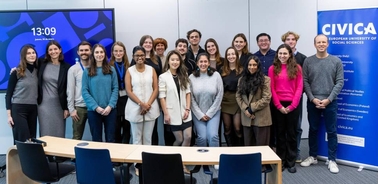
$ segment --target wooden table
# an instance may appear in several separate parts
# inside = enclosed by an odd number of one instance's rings
[[[282,178],[281,161],[274,151],[267,146],[239,147],[187,147],[165,146],[132,145],[128,144],[105,143],[88,141],[83,141],[46,136],[44,137],[38,138],[48,143],[44,148],[46,155],[51,155],[71,158],[75,158],[74,148],[78,143],[85,142],[89,143],[85,148],[99,148],[108,149],[110,153],[113,162],[136,163],[142,163],[141,152],[162,153],[178,153],[182,155],[182,160],[185,165],[214,165],[219,164],[219,158],[220,154],[243,154],[260,152],[262,155],[262,164],[271,164],[273,167],[273,171],[268,176],[268,183],[282,184]],[[22,172],[16,147],[14,146],[8,150],[7,159],[7,184],[19,184],[36,183],[25,176]],[[209,150],[206,152],[199,152],[198,149],[204,149]]]

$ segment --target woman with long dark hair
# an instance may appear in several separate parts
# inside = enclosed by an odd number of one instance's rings
[[[117,112],[116,105],[118,97],[118,82],[117,75],[115,71],[114,67],[110,66],[107,60],[106,50],[102,44],[97,44],[93,46],[90,67],[84,71],[82,79],[82,95],[85,102],[87,106],[88,112],[88,121],[93,141],[102,142],[102,138],[103,126],[105,131],[105,142],[115,142],[115,127]]]
[[[190,83],[185,64],[179,52],[175,50],[173,50],[168,53],[166,63],[164,67],[164,73],[159,76],[159,93],[160,103],[164,113],[164,124],[168,126],[175,136],[175,140],[172,146],[190,146],[191,141],[192,125],[192,116],[190,110],[191,100],[190,87]],[[184,167],[184,173],[190,173],[185,166]]]
[[[297,150],[296,132],[299,115],[299,104],[303,90],[303,85],[302,70],[299,64],[295,60],[294,55],[290,46],[286,44],[282,44],[278,48],[273,64],[268,70],[268,74],[271,80],[271,84],[272,98],[274,106],[272,109],[273,120],[277,127],[277,154],[282,160],[282,164],[283,168],[287,167],[290,173],[296,173],[295,163]]]
[[[38,57],[35,49],[30,45],[26,45],[22,47],[20,54],[20,62],[17,68],[11,74],[8,82],[8,86],[5,98],[6,100],[6,106],[8,118],[8,125],[12,128],[13,136],[14,141],[19,141],[23,142],[30,138],[36,138],[37,116],[38,80],[37,75],[37,63]]]
[[[241,112],[236,100],[237,83],[243,71],[243,67],[240,65],[238,53],[236,49],[232,47],[228,47],[225,52],[226,60],[225,58],[224,64],[221,69],[221,74],[223,82],[224,90],[224,94],[221,105],[222,117],[224,128],[224,136],[228,147],[229,146],[244,146],[244,141],[242,136],[241,119]]]
[[[239,106],[241,110],[242,122],[244,138],[244,142],[246,146],[255,146],[268,145],[270,136],[270,125],[272,124],[269,104],[271,99],[270,81],[269,77],[264,75],[261,69],[262,68],[261,61],[255,56],[250,56],[248,59],[247,67],[244,71],[242,76],[239,80],[238,85],[238,89],[236,93],[236,99]]]
[[[210,67],[210,60],[209,56],[205,53],[200,53],[197,57],[197,69],[190,75],[191,87],[191,93],[192,95],[191,100],[192,104],[191,109],[194,115],[193,120],[196,129],[197,135],[197,146],[205,147],[208,145],[211,147],[218,147],[219,143],[218,128],[219,128],[221,103],[223,96],[223,84],[222,79],[219,73],[215,69]]]

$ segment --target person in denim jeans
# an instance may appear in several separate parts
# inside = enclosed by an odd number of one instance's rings
[[[203,147],[207,147],[207,143],[210,147],[218,147],[219,143],[218,128],[219,128],[221,103],[223,96],[223,84],[222,79],[219,73],[215,71],[215,69],[210,67],[210,61],[209,56],[205,53],[200,53],[197,58],[197,69],[191,74],[189,78],[191,82],[191,92],[192,97],[191,100],[192,104],[191,109],[193,113],[193,120],[197,134],[197,146]]]
[[[310,124],[309,133],[309,157],[302,162],[301,166],[306,167],[312,164],[317,164],[318,136],[318,129],[321,122],[321,116],[323,115],[327,134],[328,144],[328,158],[329,162],[328,167],[331,173],[338,173],[339,171],[338,167],[335,161],[336,160],[337,142],[337,96],[340,92],[344,84],[344,77],[343,66],[341,60],[335,56],[328,54],[327,49],[329,45],[328,39],[325,35],[321,34],[314,37],[314,43],[317,53],[314,55],[306,59],[303,66],[303,74],[305,91],[308,98],[307,105],[309,126]]]
[[[102,142],[102,131],[103,125],[105,130],[105,136],[106,142],[115,142],[115,125],[117,113],[115,109],[118,98],[118,81],[116,72],[114,68],[108,64],[107,59],[105,47],[100,44],[93,45],[92,58],[89,69],[85,69],[82,78],[82,95],[85,102],[87,106],[88,114],[88,121],[93,141]]]

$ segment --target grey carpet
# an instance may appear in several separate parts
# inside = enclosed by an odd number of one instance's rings
[[[319,161],[318,165],[313,165],[309,167],[304,168],[297,164],[297,173],[293,174],[289,173],[286,169],[283,173],[283,183],[286,184],[374,184],[378,183],[378,172],[374,171],[367,170],[357,171],[357,168],[343,165],[339,165],[340,172],[338,174],[334,174],[330,173],[327,167],[323,161]],[[199,184],[208,184],[210,179],[210,175],[205,175],[201,170],[198,174],[194,174]],[[72,174],[60,180],[59,184],[71,184],[76,183],[76,174]],[[308,140],[302,140],[301,145],[301,155],[304,160],[308,155]],[[130,166],[130,171],[134,176],[130,184],[138,184],[138,178],[134,174],[134,168]],[[0,156],[0,166],[5,164],[5,155]],[[5,184],[6,180],[4,176],[3,178],[0,178],[0,184]],[[211,167],[214,172],[214,176],[217,177],[217,172]],[[192,168],[189,165],[188,168]]]

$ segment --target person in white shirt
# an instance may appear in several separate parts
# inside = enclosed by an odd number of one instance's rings
[[[82,79],[83,71],[89,66],[91,51],[91,44],[86,41],[82,41],[78,46],[77,54],[80,56],[80,62],[77,58],[75,65],[71,66],[68,71],[67,80],[67,100],[69,112],[72,119],[73,139],[81,140],[84,132],[85,126],[87,119],[87,110],[86,105],[82,97]]]

